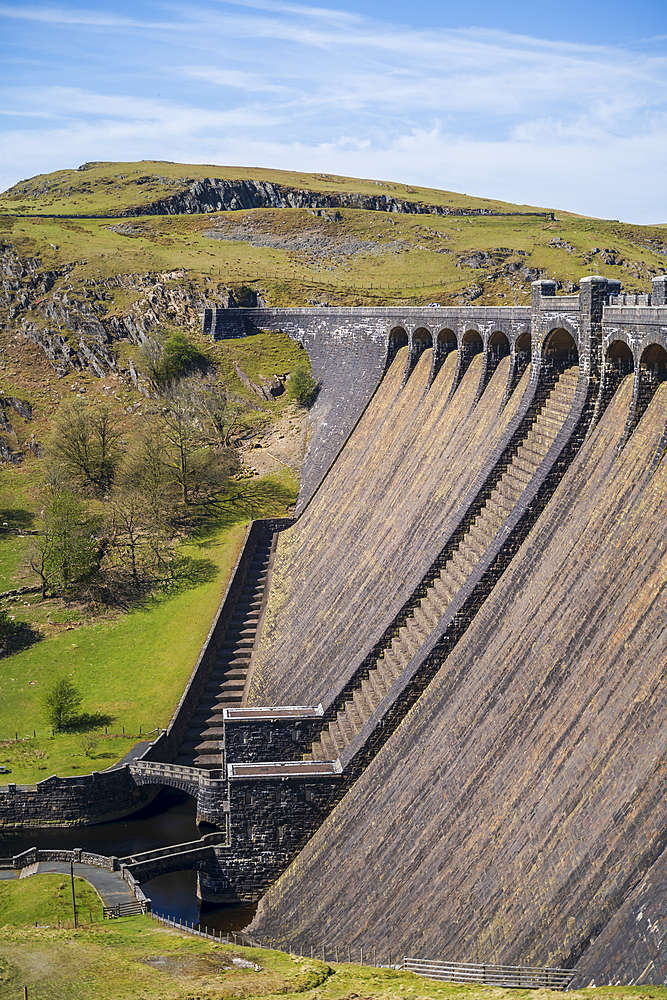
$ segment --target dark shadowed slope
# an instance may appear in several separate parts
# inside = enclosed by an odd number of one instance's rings
[[[482,373],[483,355],[475,356],[449,403],[456,365],[456,355],[450,354],[431,387],[426,389],[433,352],[426,350],[404,388],[400,389],[407,351],[400,351],[361,421],[313,501],[294,527],[281,535],[270,590],[268,607],[248,703],[253,704],[283,704],[316,703],[345,672],[345,667],[370,636],[381,633],[387,622],[388,606],[398,599],[404,601],[418,584],[427,565],[436,557],[451,532],[452,515],[496,452],[500,440],[524,396],[529,378],[526,374],[503,409],[510,359],[501,360],[479,403],[474,406]]]
[[[655,465],[664,448],[666,388],[663,384],[621,455],[615,449],[629,409],[632,385],[626,378],[602,420],[564,478],[549,505],[470,628],[407,718],[282,878],[261,903],[254,926],[261,935],[337,943],[354,942],[435,957],[509,963],[556,964],[575,960],[592,935],[604,926],[665,845],[667,830],[667,691],[665,687],[667,548],[667,463]]]

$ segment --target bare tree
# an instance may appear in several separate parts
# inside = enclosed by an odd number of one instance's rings
[[[167,447],[166,463],[178,485],[183,503],[188,505],[195,493],[202,492],[206,495],[219,489],[241,467],[238,457],[232,448],[210,449],[207,432],[210,419],[201,385],[194,381],[184,379],[170,384],[163,397],[162,430]]]
[[[60,406],[48,445],[48,455],[52,465],[59,466],[72,478],[84,487],[90,488],[99,495],[109,488],[120,453],[119,443],[120,433],[115,419],[106,405],[90,406],[80,399]],[[51,477],[57,479],[56,471],[52,470]]]
[[[68,596],[75,592],[80,584],[99,568],[99,547],[96,537],[96,522],[90,518],[83,502],[68,490],[56,489],[51,492],[44,510],[44,529],[35,537],[29,561],[32,569],[41,579],[42,596],[46,597],[49,591]]]

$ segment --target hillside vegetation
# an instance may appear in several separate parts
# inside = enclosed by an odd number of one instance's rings
[[[64,929],[72,907],[68,877],[41,875],[0,884],[0,1000],[19,997],[27,985],[30,1000],[58,1000],[67,995],[83,1000],[221,1000],[229,998],[281,997],[310,1000],[397,1000],[408,997],[414,1000],[536,1000],[555,1000],[560,994],[550,991],[507,990],[479,985],[448,984],[424,979],[400,970],[349,963],[333,963],[262,948],[243,948],[213,942],[168,929],[143,915],[100,923],[100,906],[91,888],[77,879],[77,903],[80,925],[78,930]],[[645,987],[599,987],[595,994],[603,1000],[666,1000],[667,988]],[[575,1000],[584,1000],[584,991],[568,994]]]

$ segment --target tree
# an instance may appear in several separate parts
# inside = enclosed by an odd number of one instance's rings
[[[46,718],[56,731],[61,731],[74,721],[83,700],[81,695],[70,679],[65,677],[58,680],[44,696],[43,705]]]
[[[164,404],[161,423],[162,435],[166,445],[164,461],[178,487],[182,501],[186,505],[190,503],[194,492],[202,492],[207,495],[220,489],[225,483],[241,466],[235,451],[231,448],[209,449],[206,433],[206,411],[202,401],[201,387],[187,380],[171,383],[164,395]]]
[[[80,399],[64,404],[59,408],[48,445],[48,457],[63,468],[68,476],[85,488],[89,488],[98,495],[103,493],[109,488],[120,454],[119,440],[120,436],[116,421],[107,406],[90,406]],[[52,473],[52,479],[63,479]]]
[[[52,490],[44,511],[44,530],[35,538],[29,564],[42,581],[42,596],[46,597],[49,591],[68,596],[74,593],[80,583],[89,577],[99,567],[98,544],[96,537],[96,522],[89,517],[84,503],[70,491],[56,488]]]
[[[307,406],[312,400],[318,384],[304,365],[298,365],[290,374],[288,389],[288,398],[302,406]]]
[[[163,377],[164,345],[155,337],[149,337],[140,345],[139,352],[138,365],[143,374],[149,379],[154,390],[158,393]]]
[[[250,411],[261,408],[234,394],[230,394],[222,386],[216,385],[203,387],[200,393],[200,411],[207,421],[220,447],[230,447],[232,435],[247,425],[246,418]]]
[[[149,379],[156,392],[160,392],[170,381],[179,378],[194,366],[204,361],[204,356],[198,348],[190,342],[182,331],[174,331],[164,343],[156,337],[150,337],[141,345],[138,363],[141,370]]]
[[[168,339],[165,345],[163,364],[163,380],[168,380],[177,378],[197,364],[202,362],[204,358],[201,352],[196,346],[189,342],[182,331],[175,331]]]

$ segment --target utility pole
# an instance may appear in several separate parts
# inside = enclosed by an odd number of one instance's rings
[[[70,862],[71,878],[72,900],[73,912],[74,925],[74,929],[77,929],[77,914],[75,896],[75,890],[73,868],[73,861],[71,858]]]

